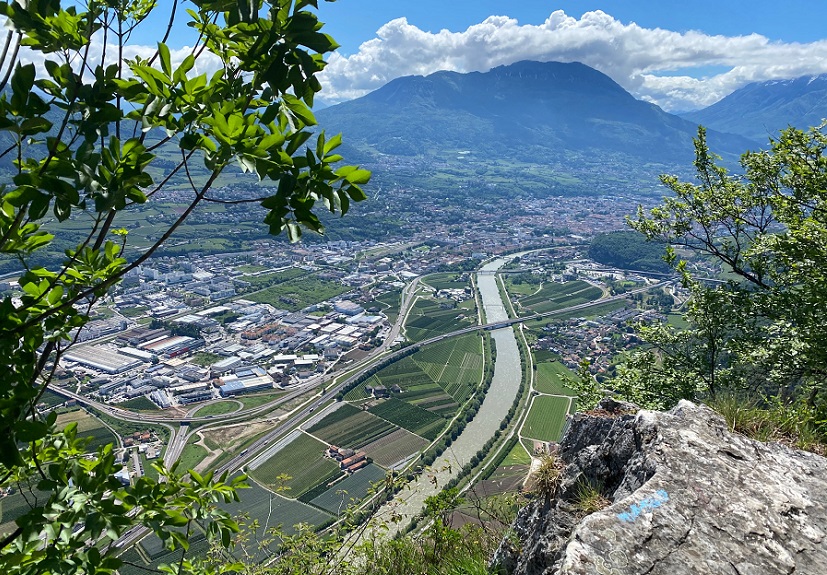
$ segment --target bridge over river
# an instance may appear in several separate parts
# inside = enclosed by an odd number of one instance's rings
[[[385,536],[392,536],[407,525],[411,519],[421,512],[426,498],[435,495],[460,471],[494,434],[507,414],[517,395],[521,384],[522,370],[518,346],[512,326],[505,324],[509,326],[491,330],[491,334],[497,351],[492,382],[476,416],[465,428],[463,432],[441,456],[432,464],[432,471],[421,475],[381,508],[373,519],[374,525],[385,524],[389,530]],[[482,300],[483,309],[488,323],[504,322],[509,319],[497,285],[495,272],[509,261],[509,258],[499,258],[483,266],[477,276],[477,284]],[[367,531],[368,536],[378,534],[375,528]]]

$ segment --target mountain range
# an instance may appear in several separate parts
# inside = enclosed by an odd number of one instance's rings
[[[326,108],[318,112],[318,119],[326,129],[345,132],[348,141],[366,152],[404,156],[438,156],[468,149],[492,157],[543,162],[544,158],[571,159],[572,154],[610,154],[628,161],[667,164],[692,162],[692,138],[698,129],[696,123],[665,112],[655,105],[635,98],[605,74],[580,63],[536,62],[525,61],[479,73],[438,72],[427,76],[410,76],[397,79],[361,98]],[[739,135],[715,134],[710,137],[720,153],[736,156],[755,144]]]
[[[827,76],[750,84],[708,108],[678,116],[634,97],[606,75],[581,63],[537,62],[525,61],[479,73],[438,72],[430,75],[401,77],[358,99],[327,107],[316,114],[321,126],[330,132],[344,132],[350,158],[370,164],[376,161],[392,174],[401,164],[410,181],[428,186],[452,184],[433,176],[436,172],[491,182],[491,163],[505,168],[498,172],[504,179],[509,167],[513,183],[533,178],[532,190],[542,189],[548,182],[561,188],[591,189],[656,187],[658,173],[692,174],[693,142],[699,123],[707,127],[710,149],[722,156],[727,167],[737,169],[737,160],[744,151],[767,147],[768,136],[789,125],[805,128],[819,123],[827,114]]]
[[[702,124],[716,130],[737,134],[764,144],[772,137],[776,137],[781,129],[792,126],[803,129],[821,124],[827,116],[827,73],[817,76],[808,76],[787,80],[775,80],[750,84],[734,92],[713,105],[698,111],[686,113],[680,116],[693,122]]]

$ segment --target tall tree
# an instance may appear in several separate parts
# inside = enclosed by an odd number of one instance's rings
[[[168,26],[161,31],[154,54],[127,58],[130,40],[158,7],[152,0],[89,0],[85,6],[53,0],[0,2],[9,30],[4,41],[0,79],[0,161],[11,171],[0,193],[0,254],[12,254],[20,262],[22,297],[0,300],[0,488],[27,489],[31,507],[9,533],[0,534],[0,564],[6,573],[108,573],[119,566],[112,544],[133,525],[148,525],[171,546],[187,548],[187,534],[202,522],[210,534],[228,542],[235,525],[214,503],[234,496],[238,481],[190,474],[187,480],[166,472],[163,484],[144,478],[125,488],[112,476],[118,468],[110,445],[89,458],[75,428],[56,430],[54,416],[42,417],[35,407],[72,340],[70,334],[87,323],[89,310],[125,274],[142,263],[204,202],[228,202],[213,184],[231,164],[273,183],[274,189],[253,200],[267,210],[263,221],[273,235],[286,231],[292,240],[300,235],[302,226],[322,232],[322,224],[313,210],[318,200],[332,212],[347,212],[350,201],[361,201],[370,173],[353,166],[336,167],[341,136],[311,138],[313,96],[322,88],[316,75],[325,67],[324,56],[337,47],[309,7],[318,7],[315,0],[191,0],[187,13],[172,1]],[[135,206],[146,203],[176,174],[185,176],[192,190],[188,205],[147,251],[132,249],[126,231],[118,228],[119,218]],[[81,241],[52,266],[34,265],[35,254],[57,238],[42,227],[52,215],[59,223],[74,217],[90,223]],[[189,52],[175,58],[167,43],[177,20],[185,17],[199,37]],[[176,150],[179,159],[173,167],[158,154],[161,148]],[[193,564],[182,559],[172,571],[194,570]]]
[[[814,423],[823,427],[827,418],[827,389],[823,384],[827,369],[827,354],[822,343],[827,335],[827,174],[827,136],[823,126],[805,131],[789,128],[766,151],[748,152],[742,157],[743,175],[732,175],[719,165],[707,146],[702,128],[696,141],[697,183],[683,182],[669,175],[661,178],[672,194],[659,206],[647,212],[641,209],[630,225],[650,238],[671,243],[667,259],[679,273],[693,294],[687,315],[691,327],[682,331],[663,324],[645,328],[643,334],[652,347],[635,355],[614,385],[628,397],[662,407],[682,398],[701,399],[727,391],[805,403]],[[695,253],[697,267],[717,267],[728,280],[711,283],[675,254]]]

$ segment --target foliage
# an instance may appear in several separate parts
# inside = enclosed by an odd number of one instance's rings
[[[144,0],[98,1],[64,7],[58,0],[31,0],[25,3],[0,2],[0,11],[9,27],[1,65],[8,72],[0,82],[0,162],[10,175],[0,193],[0,254],[16,257],[21,270],[19,301],[7,295],[0,302],[0,365],[5,377],[0,396],[0,487],[35,481],[49,495],[32,503],[32,509],[17,520],[17,528],[0,541],[0,565],[9,573],[107,573],[119,568],[112,543],[133,526],[147,526],[171,547],[188,549],[187,536],[195,522],[205,522],[208,535],[227,544],[237,525],[214,506],[217,501],[233,499],[241,479],[202,477],[192,472],[186,478],[159,468],[162,484],[144,477],[125,487],[113,476],[119,468],[110,445],[89,459],[73,425],[57,431],[54,416],[43,417],[34,408],[50,382],[59,360],[88,319],[90,308],[127,273],[149,259],[200,204],[228,202],[212,187],[222,172],[234,165],[274,184],[266,196],[248,200],[266,208],[264,222],[273,235],[286,231],[291,239],[299,238],[302,226],[321,233],[323,227],[313,210],[318,200],[333,213],[346,213],[351,202],[366,198],[360,187],[371,174],[354,166],[336,167],[341,136],[311,135],[313,96],[321,88],[317,75],[325,65],[323,57],[337,47],[308,8],[317,6],[317,0],[230,1],[193,0],[188,22],[200,35],[190,54],[175,62],[166,43],[179,10],[174,3],[168,28],[150,59],[122,55],[131,35],[148,22],[156,3]],[[185,174],[191,188],[189,203],[147,250],[131,246],[125,230],[116,228],[122,216],[148,203],[173,174]],[[78,243],[66,251],[64,261],[40,268],[38,252],[62,239],[45,230],[51,216],[59,222],[87,222]],[[183,557],[171,572],[198,571],[200,566]],[[175,150],[181,160],[174,166],[160,156],[161,148]],[[18,62],[19,48],[37,65]]]
[[[561,459],[552,454],[548,454],[543,456],[539,465],[533,475],[533,479],[534,489],[538,495],[542,496],[547,503],[555,496],[561,482],[564,469],[564,465]]]
[[[647,242],[645,237],[636,232],[624,231],[599,234],[594,237],[588,249],[588,256],[597,262],[624,269],[647,271],[668,272],[670,268],[663,259],[665,244],[657,241]]]
[[[612,502],[603,494],[603,486],[598,483],[583,479],[577,485],[575,505],[580,512],[586,515],[599,511],[609,506]]]
[[[471,524],[456,529],[451,523],[451,517],[456,506],[462,502],[454,487],[426,500],[426,517],[429,526],[416,536],[409,535],[389,540],[383,536],[373,537],[355,525],[361,518],[354,505],[344,509],[341,521],[325,534],[317,533],[307,525],[300,525],[290,533],[280,528],[269,528],[265,536],[254,536],[257,524],[249,524],[237,538],[237,548],[241,553],[242,563],[233,566],[237,572],[247,575],[375,575],[391,573],[413,573],[433,575],[466,574],[488,575],[495,572],[488,564],[490,557],[502,538],[502,531]],[[225,568],[233,559],[222,548],[215,548],[211,554],[211,564],[217,568]],[[384,500],[383,495],[394,487],[394,481],[388,480],[377,484],[374,490],[379,501]],[[259,562],[263,550],[269,557],[269,561]]]
[[[783,406],[822,432],[827,431],[827,390],[822,383],[827,372],[827,351],[824,347],[827,306],[827,155],[827,137],[824,126],[806,131],[786,129],[767,151],[749,152],[742,157],[743,176],[732,176],[718,164],[706,145],[704,130],[700,128],[696,144],[697,183],[683,182],[669,175],[661,179],[673,194],[647,213],[641,208],[631,224],[638,231],[696,254],[700,272],[717,268],[732,278],[723,283],[709,283],[670,248],[667,257],[693,295],[686,316],[690,328],[683,330],[664,324],[651,325],[640,332],[652,348],[632,356],[612,385],[626,397],[643,405],[666,406],[681,398],[713,399],[723,393],[758,399],[763,407]]]
[[[731,394],[722,394],[711,400],[706,404],[724,417],[730,430],[761,441],[771,441],[783,443],[800,449],[817,452],[823,455],[827,454],[827,438],[814,422],[806,402],[800,399],[791,404],[786,404],[778,400],[761,402]]]

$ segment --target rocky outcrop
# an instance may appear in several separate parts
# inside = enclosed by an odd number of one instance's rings
[[[538,499],[520,512],[515,524],[515,535],[502,543],[495,559],[506,572],[522,575],[604,574],[745,575],[785,573],[827,575],[827,459],[777,444],[766,444],[729,432],[723,419],[708,408],[683,401],[669,413],[638,411],[628,404],[605,400],[596,412],[575,415],[561,444],[560,456],[567,465],[555,495]],[[608,506],[591,513],[585,495],[599,487]]]

